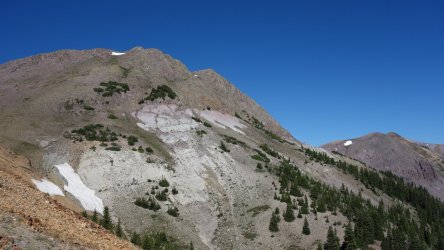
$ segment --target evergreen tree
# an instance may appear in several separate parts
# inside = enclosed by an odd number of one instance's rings
[[[275,214],[279,215],[280,213],[279,209],[277,206],[275,209]]]
[[[189,249],[190,250],[194,250],[194,247],[192,242],[190,242]]]
[[[304,235],[310,235],[310,230],[308,222],[306,216],[305,218],[303,227],[302,232]]]
[[[133,243],[135,245],[140,246],[141,244],[141,238],[140,234],[139,234],[135,232],[134,231],[131,237],[131,241],[130,239],[131,243]]]
[[[109,209],[106,205],[103,212],[103,219],[101,220],[101,224],[105,229],[112,230],[113,228],[113,226],[111,218],[109,211]]]
[[[328,230],[327,238],[327,242],[325,244],[324,249],[327,250],[339,250],[340,248],[339,242],[339,238],[337,237],[336,233],[331,226],[330,226]]]
[[[287,207],[283,217],[284,217],[284,220],[288,222],[291,222],[295,220],[294,212],[292,207],[291,203],[287,203]]]
[[[115,231],[117,237],[123,238],[124,236],[124,235],[121,225],[120,219],[118,219],[118,222],[116,228],[116,233]]]
[[[269,229],[271,232],[275,232],[279,231],[278,225],[279,219],[280,221],[279,216],[279,214],[272,213],[271,219],[270,220]]]
[[[300,208],[297,216],[297,218],[302,218],[301,210]]]
[[[392,231],[390,228],[387,233],[387,236],[382,240],[381,245],[381,249],[384,250],[392,250],[393,248],[393,240]]]
[[[86,211],[85,210],[81,213],[82,217],[87,218],[88,218],[88,215]]]
[[[318,243],[317,248],[317,250],[323,250],[323,248],[322,243]]]
[[[402,230],[398,227],[399,228],[394,229],[392,233],[393,241],[392,240],[392,245],[393,249],[407,249],[406,239],[405,235]]]
[[[350,223],[348,223],[345,228],[345,232],[344,241],[341,247],[342,250],[352,250],[356,249],[355,241],[354,236],[354,232]]]
[[[318,204],[317,211],[321,213],[325,213],[326,211],[326,207],[325,203],[324,198],[320,198],[322,199],[319,199]]]
[[[308,200],[306,195],[305,198],[301,206],[301,210],[300,208],[302,214],[309,214],[308,204]]]
[[[91,219],[92,221],[97,223],[98,221],[98,217],[97,212],[95,209]]]

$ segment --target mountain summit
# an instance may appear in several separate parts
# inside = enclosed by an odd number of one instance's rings
[[[389,171],[403,177],[408,181],[423,186],[429,190],[429,192],[444,200],[444,169],[444,158],[441,150],[444,145],[434,145],[416,142],[407,139],[395,133],[391,132],[386,134],[380,133],[374,133],[358,138],[333,142],[322,146],[321,147],[331,152],[340,154],[360,161],[378,170],[385,171]]]

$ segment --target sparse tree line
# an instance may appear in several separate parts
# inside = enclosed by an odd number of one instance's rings
[[[99,146],[111,151],[121,151],[121,146],[117,142],[119,139],[119,137],[126,139],[129,146],[135,146],[139,141],[137,137],[133,135],[128,136],[123,134],[118,134],[107,127],[101,124],[89,124],[81,128],[72,130],[71,132],[65,132],[64,137],[68,139],[73,140],[73,142],[83,142],[84,140],[89,141],[96,141],[100,142]],[[141,153],[149,153],[149,154],[154,152],[151,147],[147,147],[143,148],[140,144],[138,148],[133,147],[132,150]],[[95,147],[92,148],[95,150]]]
[[[101,87],[93,88],[94,92],[96,92],[100,94],[104,97],[110,97],[114,95],[114,93],[118,93],[119,94],[123,92],[124,93],[125,93],[130,90],[129,86],[125,83],[121,83],[113,81],[110,81],[106,82],[102,82],[99,84],[100,86]]]
[[[239,113],[235,112],[235,117],[236,117],[251,125],[257,129],[262,131],[272,139],[273,139],[281,143],[287,143],[291,145],[294,145],[294,143],[290,142],[287,140],[267,129],[265,127],[264,123],[258,119],[254,116],[250,115],[244,110],[242,110],[242,113],[248,118],[243,118]]]
[[[444,249],[443,219],[441,215],[444,214],[443,205],[421,189],[405,183],[399,178],[386,173],[381,174],[380,183],[389,182],[393,184],[392,188],[407,192],[411,192],[420,196],[413,199],[400,199],[410,196],[399,194],[394,196],[416,208],[416,216],[407,208],[399,202],[390,207],[386,207],[381,201],[376,207],[370,201],[363,198],[360,193],[356,194],[348,190],[344,185],[338,190],[330,187],[300,172],[300,170],[285,159],[278,167],[270,167],[269,171],[279,176],[280,187],[279,194],[275,194],[275,198],[287,204],[286,208],[282,215],[285,222],[290,223],[295,220],[294,210],[298,210],[298,218],[312,213],[317,220],[318,213],[330,212],[334,216],[339,212],[346,216],[351,223],[345,225],[345,236],[340,246],[334,229],[329,230],[327,242],[320,245],[321,249],[365,249],[377,240],[382,241],[382,249]],[[269,231],[275,232],[279,231],[280,215],[277,208],[270,217]],[[370,171],[357,169],[359,179],[369,178],[367,184],[371,185],[376,178]],[[302,233],[310,234],[308,222],[305,217]],[[303,190],[308,193],[311,201],[304,194]],[[423,201],[422,207],[416,202]],[[350,172],[357,171],[352,168]],[[328,165],[332,162],[329,158]],[[313,154],[313,158],[318,156]],[[433,211],[429,209],[438,209]]]
[[[141,197],[137,198],[134,204],[137,206],[154,211],[155,212],[161,209],[160,204],[156,201],[167,201],[168,199],[169,190],[168,188],[170,185],[166,178],[162,177],[159,181],[158,186],[151,186],[151,191],[145,193],[149,198]],[[168,214],[174,217],[179,217],[179,209],[174,206],[169,206],[167,210]],[[171,190],[171,193],[174,195],[178,194],[178,190],[174,186]],[[159,189],[159,186],[165,188],[161,191],[155,191]],[[148,182],[153,182],[153,180],[149,179]]]
[[[120,219],[118,220],[117,224],[114,224],[110,215],[109,209],[106,205],[103,211],[103,216],[96,211],[95,210],[91,216],[85,211],[82,212],[82,216],[93,221],[117,236],[118,237],[127,240],[145,250],[155,250],[162,249],[167,250],[184,249],[188,249],[193,250],[194,248],[192,242],[187,246],[182,246],[177,243],[174,238],[169,237],[165,232],[161,232],[149,233],[140,234],[136,232],[132,232],[129,240],[122,227]]]

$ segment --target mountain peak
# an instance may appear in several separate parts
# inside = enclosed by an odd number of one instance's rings
[[[427,188],[429,192],[444,200],[444,194],[438,190],[444,188],[444,181],[442,169],[444,160],[439,147],[425,146],[407,139],[394,132],[390,132],[386,134],[380,133],[372,133],[352,140],[351,142],[342,140],[326,144],[320,147],[332,152],[337,152],[343,155],[360,161],[376,169],[384,171],[390,171],[404,178],[409,181]]]

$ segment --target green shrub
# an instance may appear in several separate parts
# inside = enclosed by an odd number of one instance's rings
[[[193,116],[194,117],[191,117],[193,120],[199,123],[202,123],[201,119],[198,118]]]
[[[84,105],[84,109],[89,111],[96,110],[94,108],[88,105]]]
[[[166,85],[162,85],[152,89],[150,94],[144,100],[154,101],[155,100],[159,98],[165,99],[167,97],[171,98],[169,99],[174,99],[178,96],[177,95],[171,88]]]
[[[128,145],[133,146],[138,142],[138,138],[132,135],[129,135],[127,139]]]
[[[179,211],[177,207],[173,207],[171,208],[172,207],[168,208],[167,213],[170,215],[174,217],[178,217],[179,215]]]
[[[203,122],[203,125],[206,127],[212,127],[212,125],[211,124],[207,122]]]
[[[223,142],[222,140],[219,146],[219,148],[225,152],[230,152],[230,151]]]
[[[161,192],[157,192],[155,196],[157,200],[162,201],[166,201],[168,197],[167,193],[163,191]]]
[[[155,211],[159,210],[161,208],[159,204],[150,196],[148,199],[141,197],[143,198],[137,198],[135,202],[135,205],[139,206],[143,208]]]
[[[159,182],[159,186],[164,187],[169,187],[169,183],[163,176],[162,178]]]
[[[260,148],[264,151],[271,156],[272,156],[278,159],[281,159],[281,155],[280,157],[279,153],[272,149],[266,144],[262,144],[261,146],[260,144]]]
[[[101,82],[100,85],[102,87],[98,88],[94,88],[93,90],[98,93],[102,93],[102,96],[105,97],[109,97],[114,95],[114,93],[118,93],[119,94],[123,92],[124,93],[125,93],[130,90],[128,84],[116,82],[114,81],[109,81],[107,82]]]
[[[137,150],[139,153],[144,153],[144,150],[140,145]]]
[[[145,150],[147,153],[153,153],[154,152],[152,148],[150,147],[146,147]]]
[[[113,114],[108,114],[107,118],[112,119],[119,119]]]
[[[264,162],[265,163],[269,163],[270,161],[270,159],[261,151],[257,149],[254,150],[258,153],[256,154],[251,156],[251,158],[255,160]]]
[[[239,145],[245,148],[246,147],[247,147],[246,143],[237,139],[237,138],[231,136],[225,135],[223,135],[224,139],[227,143],[230,143],[235,145]]]
[[[208,133],[204,130],[197,130],[196,132],[198,136],[202,136]]]
[[[121,151],[121,148],[117,146],[113,146],[105,148],[105,150],[116,151]]]

